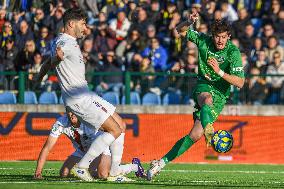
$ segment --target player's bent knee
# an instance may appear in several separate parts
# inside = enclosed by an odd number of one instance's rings
[[[199,139],[203,136],[203,132],[199,132],[195,131],[196,132],[191,132],[189,135],[190,138],[195,142],[197,142],[199,140],[201,140]]]
[[[122,131],[123,132],[125,132],[126,128],[126,124],[119,115],[115,112],[113,115],[114,120],[118,123],[120,128]]]
[[[214,104],[213,103],[213,100],[211,96],[206,98],[205,97],[204,103],[210,105]]]
[[[109,177],[109,172],[105,170],[101,170],[100,172],[99,170],[97,174],[99,179],[107,179],[108,175]]]
[[[121,125],[120,126],[122,132],[125,132],[126,128],[126,123],[122,121]]]
[[[61,178],[65,178],[69,176],[70,170],[69,169],[65,167],[66,168],[62,168],[60,171],[60,176]]]

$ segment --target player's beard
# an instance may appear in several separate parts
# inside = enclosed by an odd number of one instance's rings
[[[77,38],[83,38],[84,36],[82,29],[78,26],[76,25],[74,29],[75,34]]]

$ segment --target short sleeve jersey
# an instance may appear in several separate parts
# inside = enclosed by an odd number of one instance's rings
[[[198,48],[198,83],[204,83],[209,85],[219,92],[220,95],[226,98],[230,95],[230,83],[226,81],[222,78],[216,73],[214,71],[207,62],[209,58],[213,57],[218,61],[220,69],[229,74],[238,76],[243,78],[244,74],[241,56],[239,49],[230,41],[228,41],[224,49],[220,50],[216,50],[212,37],[209,36],[202,33],[199,33],[193,30],[189,29],[186,36],[188,40],[196,44]]]
[[[85,78],[85,65],[81,51],[79,46],[75,38],[65,33],[61,33],[54,41],[52,44],[52,56],[55,56],[57,47],[61,48],[64,54],[63,60],[56,67],[56,73],[59,79],[62,93],[63,100],[66,106],[66,100],[79,99],[84,92],[89,92],[87,82]]]
[[[65,134],[71,141],[73,145],[76,150],[81,150],[82,152],[86,152],[89,148],[92,143],[95,139],[98,136],[103,133],[101,131],[97,131],[97,132],[93,129],[84,125],[85,124],[81,124],[79,128],[76,128],[71,125],[66,115],[65,113],[63,116],[59,117],[52,127],[50,134],[50,136],[58,138],[61,134]]]

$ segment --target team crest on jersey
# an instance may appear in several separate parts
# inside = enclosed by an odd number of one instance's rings
[[[58,47],[63,47],[65,44],[65,42],[63,41],[59,41],[57,44]]]
[[[208,57],[212,57],[215,58],[218,62],[220,64],[224,63],[225,59],[224,57],[214,53],[210,51],[208,51]]]

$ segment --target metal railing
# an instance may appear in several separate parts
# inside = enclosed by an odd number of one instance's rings
[[[191,78],[196,78],[196,74],[189,73],[185,73],[181,74],[182,73],[162,72],[153,73],[135,72],[131,72],[127,71],[125,72],[96,72],[88,73],[85,75],[90,77],[97,78],[101,78],[109,76],[121,76],[123,79],[124,89],[122,93],[125,97],[125,104],[130,104],[130,93],[133,89],[132,83],[133,83],[134,78],[138,78],[150,76],[155,76],[153,77],[159,78],[159,77],[164,79],[164,81],[170,78],[174,77],[178,78],[183,77],[189,79],[183,82],[191,82]],[[29,83],[28,80],[28,75],[32,73],[22,72],[0,72],[0,76],[8,76],[12,77],[13,76],[19,80],[15,82],[19,85],[14,89],[15,91],[18,95],[18,103],[24,103],[24,93],[26,90],[30,90],[27,85]],[[240,96],[239,95],[240,91],[237,87],[233,87],[231,91],[232,91],[231,102],[233,104],[238,104]],[[269,76],[274,77],[284,77],[284,75],[274,75],[263,74],[259,75],[246,75],[246,79],[253,77],[253,76],[264,77],[264,78]],[[190,91],[186,91],[184,95],[190,95]],[[98,83],[93,83],[95,87],[96,85],[97,87]],[[60,95],[60,91],[56,91],[59,93]],[[49,74],[53,74],[55,73],[51,73]]]

